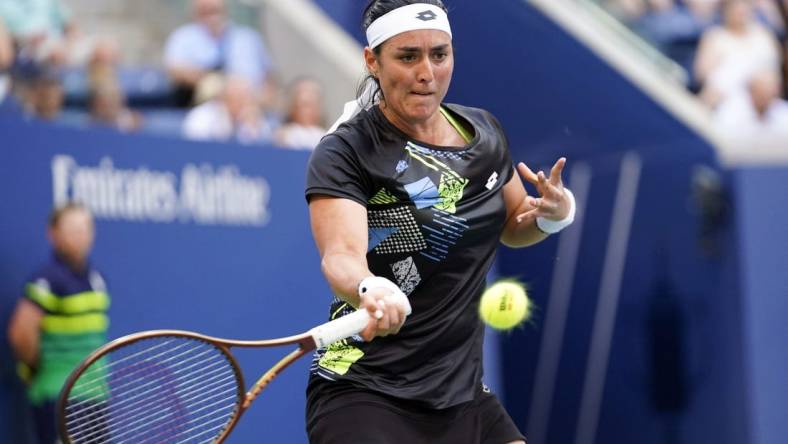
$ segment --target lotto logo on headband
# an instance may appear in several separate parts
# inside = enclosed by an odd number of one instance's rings
[[[419,20],[426,21],[434,20],[438,17],[437,16],[433,11],[429,10],[425,10],[417,14],[416,18],[421,19]]]
[[[369,25],[366,31],[368,46],[373,49],[391,37],[405,32],[417,30],[436,30],[443,31],[451,37],[451,30],[446,12],[434,5],[422,3],[415,3],[401,7],[389,12],[378,18]]]

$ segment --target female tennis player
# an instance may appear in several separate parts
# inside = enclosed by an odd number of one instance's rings
[[[373,0],[365,9],[363,18],[368,44],[364,51],[372,102],[352,101],[333,131],[323,138],[310,159],[306,189],[314,238],[321,256],[323,271],[336,296],[329,310],[332,319],[362,307],[375,315],[359,338],[339,342],[316,352],[307,390],[307,431],[311,444],[364,443],[475,443],[494,444],[525,443],[525,439],[496,397],[482,384],[482,348],[484,328],[477,315],[477,306],[499,242],[516,248],[533,244],[572,223],[575,201],[560,179],[566,159],[559,159],[548,174],[532,171],[522,162],[516,167],[522,177],[534,185],[540,196],[529,196],[512,165],[505,135],[498,121],[485,110],[442,103],[450,83],[454,65],[451,28],[441,0]],[[413,314],[405,315],[409,303]]]

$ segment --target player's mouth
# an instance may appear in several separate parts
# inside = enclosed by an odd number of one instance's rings
[[[411,94],[422,96],[430,96],[434,94],[434,92],[422,92],[412,91]]]

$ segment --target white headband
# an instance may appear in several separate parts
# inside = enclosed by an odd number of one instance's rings
[[[434,5],[422,3],[415,3],[395,9],[378,18],[370,24],[366,31],[368,46],[373,49],[393,36],[406,32],[415,30],[430,29],[444,31],[451,37],[452,35],[447,15],[442,9]]]

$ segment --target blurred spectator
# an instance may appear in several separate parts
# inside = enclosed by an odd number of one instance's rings
[[[142,122],[142,116],[126,107],[126,96],[120,85],[117,72],[117,55],[118,51],[114,44],[105,43],[96,47],[88,65],[88,76],[89,92],[88,105],[91,123],[124,131],[134,131],[140,129]]]
[[[93,268],[88,259],[94,238],[94,223],[91,215],[83,206],[69,204],[52,212],[49,219],[47,236],[54,250],[51,259],[30,277],[11,317],[8,327],[8,338],[13,351],[20,364],[20,375],[28,384],[28,398],[33,409],[35,430],[40,444],[53,444],[58,442],[56,432],[55,404],[61,389],[70,372],[92,351],[106,342],[108,297],[104,280],[99,272]]]
[[[230,77],[225,80],[220,97],[208,101],[194,108],[187,114],[183,126],[183,134],[187,139],[209,141],[229,141],[234,140],[246,144],[270,140],[272,136],[272,131],[270,125],[264,116],[259,104],[259,92],[247,79],[238,77]]]
[[[91,122],[97,125],[109,127],[125,132],[136,131],[141,127],[142,121],[141,115],[127,108],[125,102],[125,95],[117,83],[112,81],[100,81],[95,83],[91,88],[89,103],[89,109]]]
[[[713,27],[705,32],[701,40],[694,67],[695,77],[701,86],[700,97],[707,104],[714,107],[729,96],[746,88],[747,80],[757,71],[763,69],[778,69],[781,59],[779,44],[775,36],[763,25],[756,20],[751,2],[747,0],[723,0],[722,5],[722,25]]]
[[[734,147],[741,149],[750,149],[778,148],[788,151],[788,102],[780,98],[781,88],[781,80],[777,70],[765,70],[757,73],[751,78],[747,92],[734,95],[722,102],[715,113],[715,123],[721,133],[729,142]]]
[[[683,5],[673,0],[647,0],[647,11],[631,25],[642,35],[664,52],[670,52],[671,45],[690,41],[694,47],[704,29],[711,23],[708,19],[697,15]]]
[[[26,113],[35,117],[46,120],[54,120],[59,116],[63,108],[64,94],[61,79],[58,71],[52,68],[36,67],[29,70],[27,70],[20,85],[20,90],[22,103]]]
[[[643,18],[649,15],[660,15],[666,12],[678,10],[695,22],[707,25],[712,23],[717,18],[720,0],[603,0],[603,5],[610,13],[623,22],[629,25],[638,23]]]
[[[108,80],[113,81],[117,81],[117,74],[119,58],[119,50],[115,42],[109,40],[105,40],[97,43],[92,53],[87,65],[88,83],[92,85],[98,82],[103,82]]]
[[[276,143],[284,147],[313,149],[324,135],[326,131],[322,114],[323,105],[322,88],[316,80],[308,78],[295,80],[290,89],[288,108],[284,123],[276,132]]]
[[[683,3],[696,20],[708,26],[717,21],[719,17],[721,4],[723,0],[683,0]]]
[[[1,105],[10,89],[10,79],[7,73],[7,71],[12,65],[14,57],[12,40],[10,34],[8,33],[2,18],[0,18],[0,103]]]
[[[164,62],[170,76],[177,88],[176,99],[182,107],[191,104],[194,91],[208,73],[217,72],[230,76],[243,77],[256,88],[263,87],[267,72],[270,68],[270,61],[260,34],[249,28],[232,23],[228,18],[223,0],[192,0],[195,21],[177,28],[169,37],[165,49]]]
[[[18,46],[20,62],[42,63],[49,64],[82,64],[87,61],[93,49],[93,40],[82,36],[78,29],[69,10],[58,0],[2,0],[0,4],[0,15],[5,21]]]

